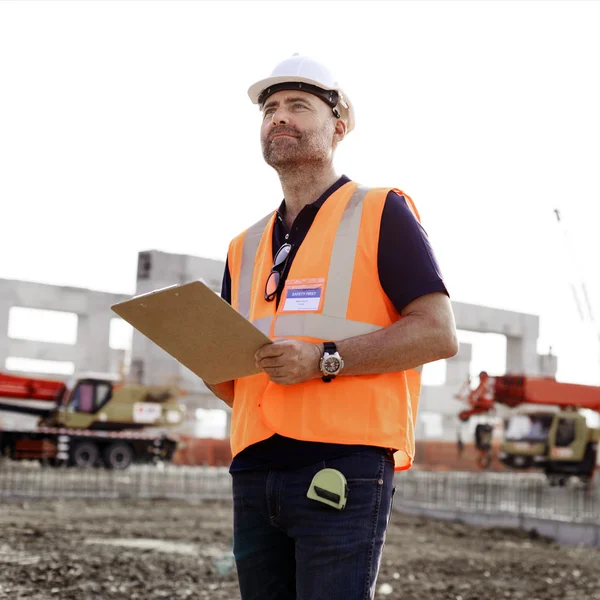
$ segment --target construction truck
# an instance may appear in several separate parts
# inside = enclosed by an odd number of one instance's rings
[[[174,388],[124,384],[105,375],[85,374],[68,381],[37,379],[0,373],[0,410],[38,417],[37,426],[33,429],[0,429],[0,455],[15,460],[39,460],[42,464],[51,466],[68,465],[78,467],[104,466],[110,469],[124,469],[133,463],[169,462],[177,447],[177,440],[164,434],[164,428],[180,424],[183,420],[185,407],[177,401],[182,392]]]
[[[551,485],[564,485],[570,477],[575,477],[584,483],[590,482],[597,467],[600,429],[589,426],[581,409],[588,409],[600,413],[600,387],[558,382],[551,378],[510,375],[492,377],[483,371],[479,377],[479,384],[473,390],[468,383],[456,396],[469,404],[469,408],[459,413],[460,420],[465,423],[475,416],[493,414],[498,405],[516,409],[503,419],[503,437],[498,457],[502,463],[513,469],[542,469]],[[492,424],[483,422],[475,427],[475,443],[478,450],[480,467],[487,468],[491,462],[492,442]]]

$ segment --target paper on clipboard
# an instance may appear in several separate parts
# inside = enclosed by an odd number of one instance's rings
[[[193,281],[185,284],[172,286],[137,296],[112,306],[113,311],[182,364],[208,383],[214,384],[255,374],[261,371],[255,366],[254,355],[257,349],[272,341],[202,281]]]

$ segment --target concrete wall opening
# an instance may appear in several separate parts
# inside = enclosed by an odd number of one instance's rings
[[[227,421],[227,416],[226,411],[219,409],[205,409],[199,408],[195,410],[196,421],[194,431],[194,437],[207,438],[223,439],[227,437],[226,429]]]
[[[443,421],[441,413],[427,412],[423,412],[419,414],[419,419],[423,425],[423,433],[425,438],[432,439],[438,439],[442,437],[443,433]]]
[[[485,371],[492,375],[502,375],[506,373],[507,357],[507,340],[505,336],[501,334],[491,333],[484,333],[462,330],[458,330],[458,335],[459,343],[467,343],[472,345],[472,356],[470,364],[470,376],[477,380],[480,372]]]
[[[74,345],[77,341],[78,316],[74,313],[68,312],[20,307],[11,307],[9,311],[8,337],[15,339],[66,344]]]
[[[433,386],[442,386],[446,383],[447,367],[447,360],[439,360],[423,366],[422,377],[422,385]]]
[[[60,375],[72,375],[74,372],[74,363],[69,361],[57,361],[16,357],[8,357],[5,362],[4,366],[7,371],[39,374]]]
[[[133,327],[121,318],[113,318],[110,320],[109,339],[109,345],[111,349],[121,351],[120,360],[120,364],[113,367],[116,371],[126,374],[130,373],[131,369],[132,344],[133,332]]]
[[[133,332],[133,327],[121,318],[112,318],[110,321],[109,344],[110,348],[118,350],[128,350],[131,348]]]

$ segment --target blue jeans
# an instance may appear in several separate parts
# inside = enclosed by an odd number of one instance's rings
[[[292,471],[247,471],[233,473],[234,527],[234,551],[242,600],[368,600],[374,597],[376,581],[392,506],[394,465],[392,456],[372,450],[330,460]],[[337,469],[346,477],[349,491],[345,509],[341,511],[306,497],[311,480],[318,471],[325,467]]]

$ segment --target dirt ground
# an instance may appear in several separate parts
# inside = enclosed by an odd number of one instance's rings
[[[0,504],[0,600],[44,600],[183,599],[239,600],[237,582],[231,554],[231,504],[208,502],[198,505],[175,502],[140,501],[130,502],[73,500],[6,503]],[[476,527],[401,515],[395,511],[389,531],[377,586],[377,598],[412,600],[483,600],[510,599],[537,600],[555,599],[600,600],[600,552],[589,549],[561,547],[532,533]]]

